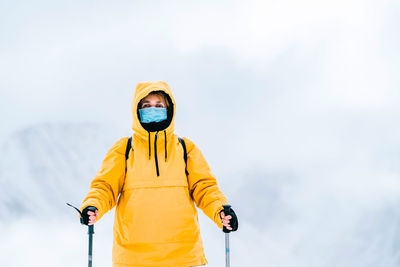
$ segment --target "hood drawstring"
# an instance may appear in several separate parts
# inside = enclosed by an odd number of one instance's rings
[[[166,130],[164,130],[165,144],[165,162],[167,162],[167,141]]]
[[[159,167],[158,163],[157,150],[157,146],[158,130],[155,135],[154,148],[155,160],[156,168],[157,176],[159,176]]]
[[[157,148],[158,130],[155,135],[154,146],[154,153],[155,161],[157,176],[159,176],[159,168],[158,161]],[[167,139],[166,130],[164,130],[164,137],[165,153],[164,151],[165,157],[165,162],[167,162],[168,153],[167,150]],[[149,161],[151,158],[151,135],[149,131],[148,133],[149,153]]]
[[[151,142],[150,144],[151,137],[150,132],[148,132],[148,136],[149,150],[149,161],[151,158]]]

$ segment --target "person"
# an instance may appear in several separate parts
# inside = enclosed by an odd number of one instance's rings
[[[113,248],[112,253],[113,267],[152,266],[198,266],[207,264],[199,228],[198,215],[194,203],[220,228],[224,227],[230,231],[237,230],[238,221],[233,209],[230,214],[224,214],[221,207],[229,202],[219,189],[216,179],[199,149],[191,140],[183,137],[187,158],[185,163],[183,146],[174,132],[174,124],[176,105],[169,86],[164,82],[156,82],[142,82],[137,85],[132,103],[133,125],[132,148],[126,161],[125,154],[129,137],[120,138],[109,150],[99,170],[91,183],[89,191],[81,206],[82,216],[86,225],[91,225],[98,221],[108,211],[116,205],[113,233]]]

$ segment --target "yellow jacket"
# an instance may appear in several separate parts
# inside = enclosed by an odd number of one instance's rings
[[[126,162],[125,154],[128,138],[123,138],[117,141],[108,152],[90,187],[89,192],[83,202],[81,210],[88,206],[95,206],[99,213],[99,218],[116,205],[114,225],[113,262],[113,267],[156,266],[172,266],[177,267],[205,265],[207,261],[205,257],[199,229],[198,214],[193,202],[222,229],[222,224],[219,215],[223,205],[229,203],[219,189],[215,178],[201,152],[190,139],[184,138],[187,149],[187,164],[188,176],[185,172],[185,165],[183,148],[174,132],[175,102],[169,87],[165,82],[144,82],[137,85],[132,106],[134,132],[132,142],[132,149]],[[138,102],[151,92],[161,90],[168,94],[171,99],[173,109],[171,122],[165,130],[158,132],[147,132],[140,123],[137,112]],[[127,173],[125,178],[125,164],[127,164]]]

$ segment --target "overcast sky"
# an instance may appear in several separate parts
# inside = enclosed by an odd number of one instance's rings
[[[66,2],[42,1],[3,1],[0,11],[1,28],[0,57],[0,102],[2,129],[0,137],[5,140],[7,135],[14,131],[36,123],[65,121],[94,121],[111,125],[117,129],[116,136],[130,134],[131,115],[130,107],[134,89],[138,82],[146,80],[163,80],[170,84],[177,101],[177,132],[201,142],[213,142],[209,139],[223,137],[222,146],[229,147],[240,138],[248,140],[241,149],[251,149],[245,155],[268,152],[300,155],[325,146],[337,146],[327,139],[347,138],[360,134],[357,124],[367,127],[360,138],[366,135],[374,143],[385,137],[370,131],[386,127],[385,134],[397,136],[399,129],[394,121],[398,118],[400,93],[398,71],[400,64],[400,56],[396,48],[400,45],[398,30],[399,20],[395,15],[400,5],[395,1],[309,1],[246,1],[245,5],[240,1],[146,1],[121,1],[111,4],[107,1],[70,1]],[[262,149],[254,149],[261,137],[267,145]]]
[[[399,89],[398,69],[400,58],[397,48],[400,42],[398,32],[399,20],[395,15],[400,5],[395,1],[285,1],[213,1],[145,1],[120,1],[111,4],[107,1],[71,1],[65,2],[43,1],[3,1],[1,5],[1,38],[0,49],[2,135],[26,124],[54,120],[110,120],[118,118],[118,124],[130,123],[130,103],[134,88],[140,80],[163,80],[170,84],[176,94],[180,118],[199,116],[200,110],[207,104],[207,114],[221,121],[240,118],[250,132],[258,126],[246,122],[271,115],[278,110],[289,113],[296,109],[308,113],[333,112],[393,114],[398,111]]]
[[[131,100],[136,84],[141,81],[160,80],[169,83],[177,102],[176,133],[192,139],[199,145],[223,186],[238,201],[244,198],[234,191],[244,186],[250,191],[261,184],[267,189],[274,188],[274,181],[261,181],[263,177],[281,177],[294,187],[292,202],[288,204],[293,210],[310,205],[325,216],[324,209],[341,210],[341,215],[354,223],[361,219],[355,215],[360,209],[367,210],[375,203],[377,209],[400,197],[400,140],[400,75],[400,34],[400,2],[395,0],[349,0],[319,1],[315,0],[245,1],[43,1],[1,1],[0,6],[0,137],[3,143],[16,131],[43,123],[80,122],[95,122],[115,129],[115,139],[131,134]],[[320,225],[315,219],[312,215],[300,218],[301,225]],[[336,224],[323,224],[322,228],[343,229]],[[279,181],[276,185],[285,189],[285,182]],[[293,266],[289,261],[278,266]],[[308,266],[306,252],[303,266]],[[236,177],[232,185],[228,177]],[[301,212],[311,212],[305,208]]]

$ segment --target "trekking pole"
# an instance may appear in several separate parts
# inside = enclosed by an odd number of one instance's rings
[[[88,256],[88,267],[92,267],[92,257],[93,243],[94,225],[90,225],[91,226],[88,226],[89,241]],[[83,217],[81,212],[79,209],[68,203],[65,203],[69,206],[73,208],[77,211],[78,211],[81,217],[80,216],[80,220],[81,224],[85,224],[83,222]]]
[[[223,227],[223,231],[225,234],[225,255],[226,267],[230,267],[230,255],[229,238],[229,234],[230,230],[228,230],[224,225]],[[226,217],[226,214],[229,214],[231,207],[231,205],[223,205],[224,210],[223,210]]]
[[[93,245],[92,247],[93,242],[94,226],[95,225],[90,225],[88,228],[89,240],[89,244],[88,261],[88,267],[92,267],[92,253]]]

